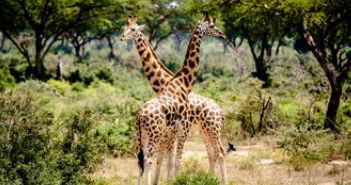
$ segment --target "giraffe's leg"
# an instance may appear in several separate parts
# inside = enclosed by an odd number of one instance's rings
[[[202,137],[202,138],[205,143],[207,153],[208,157],[210,170],[208,170],[212,173],[214,173],[215,165],[214,161],[214,157],[213,146],[212,148],[211,143],[208,137],[209,136],[206,136],[204,128],[202,128],[200,129]]]
[[[142,174],[143,172],[141,168],[139,168],[139,172],[138,181],[138,185],[141,185],[142,181]]]
[[[168,157],[167,155],[168,160],[167,165],[167,178],[168,180],[172,178],[173,164],[173,153],[175,141],[175,134],[173,134],[169,141],[167,149],[167,153]]]
[[[215,163],[218,161],[220,165],[221,174],[222,180],[222,184],[227,184],[227,176],[225,164],[224,160],[225,152],[224,148],[221,142],[220,135],[220,134],[219,130],[216,131],[211,133],[212,136],[210,136],[212,141],[212,145],[215,150]]]
[[[156,151],[156,147],[158,147],[160,136],[161,135],[155,135],[154,133],[153,137],[154,136],[152,139],[151,137],[147,146],[147,152],[148,150],[145,160],[145,172],[147,185],[151,185],[152,183],[152,177],[151,173],[152,161]]]
[[[187,138],[187,136],[189,132],[189,121],[186,119],[184,119],[180,121],[180,124],[181,128],[177,130],[177,147],[175,165],[175,174],[177,177],[180,173],[181,164],[182,160],[182,155],[184,147],[185,142]]]
[[[159,151],[157,159],[156,168],[154,179],[153,185],[157,185],[158,183],[158,181],[162,165],[164,152],[164,147],[161,147],[160,151]]]

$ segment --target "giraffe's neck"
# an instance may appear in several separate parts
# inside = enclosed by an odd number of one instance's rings
[[[194,30],[188,46],[184,62],[182,68],[177,72],[172,80],[178,81],[185,86],[183,86],[186,91],[188,95],[191,91],[192,87],[195,82],[197,73],[198,73],[199,68],[199,64],[200,46],[203,35],[203,34],[199,26],[197,26]]]
[[[157,56],[153,48],[149,42],[141,32],[135,39],[135,41],[140,58],[141,59],[144,72],[147,77],[149,82],[153,89],[157,94],[160,93],[165,86],[170,80],[173,76],[173,73],[165,67]]]

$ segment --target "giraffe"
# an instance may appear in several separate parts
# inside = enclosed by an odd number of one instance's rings
[[[200,130],[205,142],[210,164],[210,171],[214,172],[215,165],[218,158],[223,158],[224,153],[220,138],[220,131],[223,120],[223,114],[220,108],[216,103],[216,102],[210,99],[191,92],[188,98],[192,115],[196,117],[193,122],[200,125]],[[149,42],[145,37],[141,31],[143,27],[137,24],[137,19],[130,16],[128,19],[128,24],[123,27],[123,32],[121,35],[121,40],[133,39],[135,41],[144,71],[154,91],[158,94],[165,85],[165,82],[170,81],[174,74],[165,67],[160,61]],[[172,165],[172,145],[169,145],[166,149],[168,153],[168,172],[167,177],[170,178],[170,169]],[[159,167],[156,173],[156,179],[158,175],[163,156],[163,149],[159,153],[158,161],[157,163]],[[224,163],[221,168],[223,182],[225,182],[226,177],[225,168],[224,170]],[[146,58],[142,56],[147,53],[150,53],[150,57]],[[235,151],[232,145],[231,150]],[[159,86],[154,84],[162,84]]]
[[[213,169],[215,160],[219,158],[223,161],[224,152],[222,144],[220,142],[220,127],[222,123],[223,115],[218,105],[214,101],[196,94],[190,92],[189,97],[189,102],[191,109],[190,114],[195,118],[193,122],[201,122],[201,131],[205,138],[211,169]],[[121,35],[121,40],[133,39],[136,43],[140,57],[141,58],[145,73],[147,76],[151,85],[156,93],[160,94],[161,90],[165,85],[173,77],[173,73],[168,70],[160,61],[147,40],[145,38],[141,31],[142,27],[136,24],[137,20],[131,17],[128,20],[128,25],[124,27],[124,31]],[[213,28],[209,34],[217,35],[215,32],[220,32],[219,36],[223,36],[223,33],[214,25],[215,21],[210,22],[207,15],[207,20],[210,28]],[[188,49],[186,60],[187,61],[194,55],[193,51],[199,52],[198,48],[192,47],[190,42]],[[224,174],[224,164],[221,162],[222,179],[226,179]],[[192,41],[200,43],[201,36],[198,38],[193,36]],[[159,156],[157,165],[160,167],[159,159],[162,158],[162,151],[161,149]],[[192,80],[188,80],[192,83],[196,80],[191,76]],[[159,167],[155,177],[157,179],[159,172]],[[211,156],[214,150],[215,159]],[[172,158],[169,155],[169,165]],[[189,82],[185,81],[186,85]],[[194,34],[197,30],[196,28]],[[189,89],[189,93],[191,89]]]

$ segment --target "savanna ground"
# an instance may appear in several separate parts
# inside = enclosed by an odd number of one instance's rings
[[[290,159],[284,150],[275,148],[272,145],[271,136],[258,139],[254,139],[240,143],[237,147],[237,151],[229,153],[226,157],[226,163],[229,183],[233,184],[252,185],[260,184],[275,185],[281,184],[298,185],[311,185],[318,184],[323,185],[346,184],[351,183],[351,166],[349,161],[339,160],[328,161],[314,165],[308,167],[302,171],[297,171],[286,162]],[[98,167],[96,172],[92,176],[93,178],[102,179],[112,182],[112,184],[136,184],[138,175],[137,161],[135,157],[119,157],[121,158],[106,157],[102,165]],[[209,168],[206,150],[198,133],[193,133],[186,143],[184,155],[183,172],[190,175]],[[164,164],[161,171],[161,184],[167,184],[166,173],[167,166]],[[219,167],[217,165],[216,175],[220,177]]]
[[[25,62],[10,44],[1,57],[1,73],[2,91],[0,99],[1,119],[1,149],[2,153],[0,179],[3,184],[20,184],[24,182],[38,184],[135,184],[138,172],[133,143],[135,136],[135,115],[142,103],[154,96],[143,73],[137,52],[133,46],[129,51],[126,45],[114,39],[118,57],[114,62],[107,61],[108,51],[107,43],[103,41],[95,41],[85,47],[84,62],[77,62],[70,46],[55,45],[53,52],[49,53],[47,65],[49,72],[54,73],[58,54],[62,54],[64,63],[64,81],[49,79],[44,82],[25,78]],[[298,54],[292,48],[292,42],[286,44],[270,65],[273,83],[271,88],[261,89],[262,82],[250,76],[254,66],[249,49],[246,43],[234,50],[230,48],[224,54],[222,43],[215,39],[206,39],[201,47],[201,66],[194,92],[216,100],[225,113],[225,122],[222,130],[224,146],[228,141],[236,144],[238,151],[229,153],[226,157],[228,176],[232,184],[351,184],[351,134],[350,130],[351,116],[350,81],[345,84],[345,91],[338,116],[338,123],[343,133],[335,140],[334,135],[323,129],[323,124],[328,98],[329,85],[317,63],[310,54]],[[183,173],[191,176],[208,169],[208,162],[203,142],[194,128],[194,132],[187,141],[184,156]],[[173,49],[173,41],[169,38],[156,50],[164,63],[173,71],[178,70],[182,64],[187,41],[183,42],[180,53]],[[163,170],[161,182],[165,183]],[[268,108],[263,110],[262,105],[269,105]]]

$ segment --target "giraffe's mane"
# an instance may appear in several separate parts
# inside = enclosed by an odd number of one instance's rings
[[[187,58],[188,55],[189,57],[189,48],[192,42],[191,40],[190,41],[187,48],[186,55],[184,59],[183,64],[186,62]],[[183,67],[179,69],[172,78],[171,80],[172,80],[178,76],[179,76],[183,68]],[[194,34],[194,32],[198,30],[201,22],[199,22],[193,31],[191,37],[192,39],[192,37]]]
[[[168,74],[173,77],[174,75],[175,74],[171,71],[163,64],[158,56],[158,54],[157,56],[152,46],[148,40],[149,39],[146,39],[144,35],[142,34],[144,33],[141,33],[144,38],[145,38],[144,40],[146,44],[149,48],[149,49],[151,52],[154,58],[156,58],[156,60],[160,67]]]

